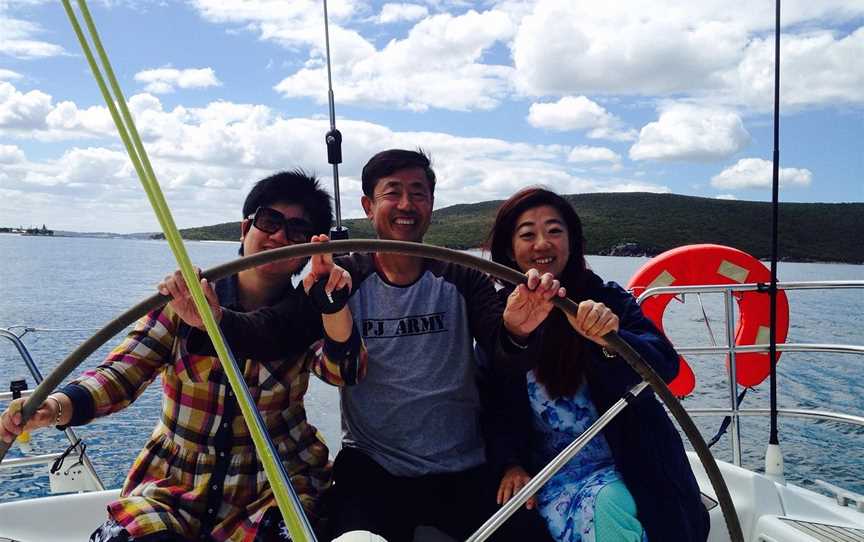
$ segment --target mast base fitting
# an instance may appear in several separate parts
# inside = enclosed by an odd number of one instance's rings
[[[349,239],[349,231],[347,227],[342,226],[331,228],[330,232],[329,237],[331,241],[340,240],[345,240]]]
[[[765,476],[777,482],[785,485],[784,474],[784,467],[783,456],[779,444],[769,444],[766,449],[765,462]]]

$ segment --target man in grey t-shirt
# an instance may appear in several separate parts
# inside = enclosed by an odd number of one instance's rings
[[[343,448],[335,460],[332,520],[335,535],[354,530],[368,530],[394,542],[410,539],[416,525],[433,525],[457,539],[465,539],[495,511],[498,481],[487,465],[479,417],[481,407],[475,377],[474,339],[504,363],[534,354],[530,334],[551,310],[550,298],[558,294],[558,283],[550,276],[532,276],[530,287],[523,287],[503,308],[490,279],[479,272],[456,265],[396,254],[355,254],[338,262],[351,273],[354,289],[348,303],[368,351],[368,371],[360,384],[340,389],[343,421]],[[393,149],[376,154],[363,168],[363,207],[379,238],[421,242],[430,224],[434,197],[435,175],[426,156],[421,152]],[[500,531],[499,540],[548,540],[545,527],[534,511],[522,510]]]

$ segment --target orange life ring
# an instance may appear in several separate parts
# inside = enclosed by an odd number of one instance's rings
[[[718,285],[726,284],[770,282],[770,270],[756,258],[742,251],[726,246],[710,244],[699,244],[679,247],[660,254],[641,267],[629,281],[628,287],[637,298],[648,288],[662,286]],[[765,344],[769,343],[770,319],[770,298],[767,292],[748,291],[733,293],[738,303],[738,319],[735,330],[735,345]],[[770,373],[769,353],[736,353],[736,376],[739,384],[750,387],[760,384]],[[641,304],[642,312],[663,332],[663,313],[674,295],[665,294],[648,298]],[[690,394],[695,387],[695,375],[682,355],[679,359],[679,375],[668,385],[676,396],[683,397]],[[777,315],[776,342],[781,343],[786,341],[789,322],[789,307],[785,291],[779,290],[777,297]]]

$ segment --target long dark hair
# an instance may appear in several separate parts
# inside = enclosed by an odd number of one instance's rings
[[[513,238],[518,218],[527,210],[546,205],[553,207],[560,213],[568,229],[570,256],[559,278],[571,298],[578,299],[589,274],[584,256],[584,240],[581,221],[570,203],[558,194],[540,187],[530,187],[517,192],[500,206],[486,244],[493,261],[521,271],[512,256]],[[535,372],[535,377],[545,388],[551,398],[573,395],[582,383],[584,375],[582,356],[584,349],[584,339],[574,331],[561,311],[553,309],[546,321],[540,356]]]

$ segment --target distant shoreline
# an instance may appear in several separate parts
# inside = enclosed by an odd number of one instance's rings
[[[629,192],[576,194],[564,196],[580,216],[587,254],[623,256],[652,256],[680,246],[696,244],[716,244],[734,247],[765,261],[770,258],[772,244],[770,222],[772,211],[770,202],[739,201],[669,194]],[[846,203],[790,203],[780,203],[779,251],[781,261],[864,264],[864,248],[860,241],[864,234],[864,202]],[[453,205],[433,211],[425,242],[457,250],[484,245],[501,201],[486,201],[478,203]],[[181,229],[180,234],[187,240],[237,242],[241,222],[234,221],[206,226]],[[375,238],[369,219],[347,219],[342,222],[350,231],[350,238]],[[77,236],[123,238],[160,238],[162,233],[114,234],[107,232],[82,233],[55,231],[55,236]]]
[[[127,237],[122,234],[108,235],[91,235],[82,233],[78,233],[73,235],[55,234],[52,238],[75,238],[98,239],[122,239],[136,241],[156,241],[168,243],[165,239],[157,239],[142,237],[141,234],[129,234]],[[850,265],[864,265],[864,262],[853,262],[807,259],[797,259],[780,256],[779,262],[798,263],[831,264]],[[587,252],[585,256],[595,256],[615,258],[644,258],[647,260],[653,257],[648,255],[606,254]],[[184,238],[183,242],[222,244],[239,244],[239,241],[215,239],[190,239]],[[0,232],[0,235],[16,236],[23,237],[47,237],[43,236],[22,235],[18,233]],[[465,249],[458,249],[456,250],[480,252],[485,249],[478,247]],[[757,258],[767,265],[770,260],[766,258]]]

